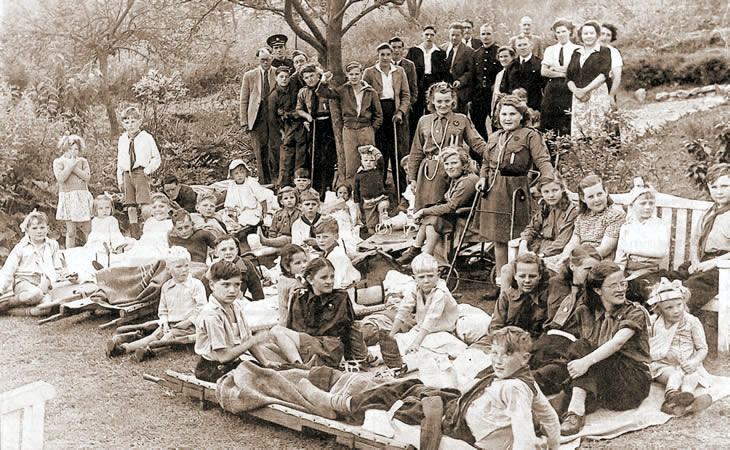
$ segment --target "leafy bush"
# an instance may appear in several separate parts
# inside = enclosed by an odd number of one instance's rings
[[[701,190],[707,191],[706,178],[708,169],[713,165],[719,163],[730,163],[730,120],[716,124],[714,127],[718,134],[713,144],[704,139],[695,139],[691,141],[685,142],[684,146],[686,150],[693,159],[687,170],[688,175]]]
[[[676,83],[703,85],[716,84],[730,82],[730,62],[725,58],[709,54],[687,62],[684,56],[672,55],[657,55],[647,58],[642,58],[635,62],[624,66],[622,78],[622,83],[626,90],[634,90],[640,88],[647,88]]]

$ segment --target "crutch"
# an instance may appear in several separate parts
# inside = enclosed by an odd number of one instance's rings
[[[459,250],[463,244],[466,234],[468,230],[475,211],[480,197],[481,197],[478,192],[476,192],[463,229],[460,236],[453,256],[451,262],[446,278],[447,285],[454,268],[459,252]]]
[[[398,135],[397,130],[398,124],[395,122],[393,122],[394,146],[395,157],[393,163],[392,168],[394,172],[394,177],[393,177],[396,187],[397,196],[396,199],[396,203],[400,202],[401,194],[400,190],[399,175],[400,167],[399,163],[398,142]]]
[[[312,145],[310,154],[311,162],[310,180],[312,180],[312,184],[314,184],[314,180],[315,158],[316,135],[316,119],[313,118],[312,123]]]

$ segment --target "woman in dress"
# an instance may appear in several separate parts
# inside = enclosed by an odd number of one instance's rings
[[[544,130],[551,130],[557,135],[570,134],[571,119],[569,114],[572,103],[573,95],[567,84],[566,78],[568,65],[575,50],[580,48],[570,40],[575,26],[568,20],[564,19],[557,19],[551,27],[558,43],[549,47],[545,50],[541,68],[542,76],[548,78],[543,97],[541,108],[541,123]]]
[[[601,46],[599,38],[601,27],[599,23],[594,21],[588,21],[579,28],[578,36],[582,44],[573,54],[567,69],[567,86],[573,94],[572,107],[571,133],[574,137],[585,138],[594,137],[603,130],[607,114],[611,108],[611,102],[607,85],[611,68],[611,54],[609,49]]]
[[[446,81],[432,84],[427,93],[428,107],[431,113],[421,117],[417,125],[408,162],[408,174],[411,190],[415,191],[414,207],[416,211],[442,202],[449,187],[449,178],[444,168],[440,153],[448,147],[468,145],[473,155],[480,158],[485,152],[487,145],[468,117],[454,111],[456,107],[456,92]]]
[[[406,264],[421,252],[434,255],[440,264],[445,264],[447,256],[442,244],[444,234],[453,232],[457,218],[455,214],[458,208],[470,205],[476,192],[475,187],[479,177],[472,172],[469,155],[464,151],[458,148],[447,148],[441,155],[445,171],[450,181],[449,187],[442,201],[436,205],[418,210],[414,214],[414,219],[420,220],[421,224],[414,244],[397,261],[402,264]],[[439,249],[443,251],[435,251]]]
[[[528,223],[531,215],[528,174],[536,168],[542,176],[554,178],[554,171],[543,138],[539,132],[526,126],[529,120],[527,105],[515,96],[509,95],[503,98],[498,105],[497,112],[502,129],[490,135],[487,147],[487,151],[483,152],[483,160],[477,190],[484,192],[478,209],[480,213],[474,222],[474,226],[483,240],[494,242],[495,247],[495,268],[498,275],[507,261],[507,242],[519,235]]]
[[[495,79],[490,111],[494,112],[500,98],[504,95],[499,88],[501,86],[502,80],[507,68],[512,62],[516,56],[515,50],[510,46],[500,46],[497,51],[497,57],[503,69],[495,76]],[[487,121],[490,126],[490,122],[494,122],[494,120],[488,117]],[[493,117],[494,117],[498,120],[495,113]]]

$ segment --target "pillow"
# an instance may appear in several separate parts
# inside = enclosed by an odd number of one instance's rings
[[[471,305],[467,304],[459,304],[458,307],[459,316],[456,325],[456,336],[468,345],[472,344],[487,334],[489,325],[491,321],[491,316],[482,310]]]

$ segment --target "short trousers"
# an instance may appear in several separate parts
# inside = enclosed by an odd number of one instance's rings
[[[215,383],[219,378],[236,368],[241,361],[237,358],[232,361],[226,363],[222,363],[215,361],[211,361],[206,359],[201,356],[195,368],[195,377],[201,380]]]
[[[299,340],[300,344],[298,350],[304,364],[306,364],[315,356],[319,358],[323,364],[335,368],[339,367],[340,362],[344,354],[344,346],[340,338],[331,336],[312,336],[306,333],[299,332]]]
[[[124,205],[128,205],[132,206],[139,205],[146,205],[151,203],[149,181],[147,176],[144,172],[144,168],[138,167],[130,172],[128,171],[123,172]]]
[[[191,322],[188,327],[182,328],[178,327],[176,323],[169,323],[170,330],[172,338],[178,338],[187,336],[194,335],[196,331],[194,326]],[[163,330],[161,325],[151,334],[159,341],[164,335]]]

